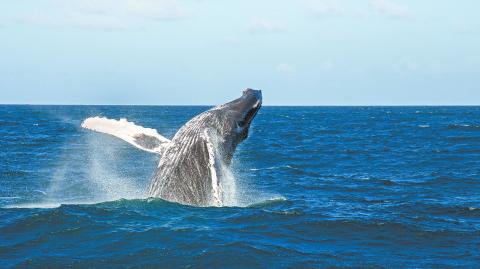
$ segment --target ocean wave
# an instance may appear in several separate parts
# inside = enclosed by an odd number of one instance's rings
[[[18,122],[12,121],[4,121],[0,120],[0,127],[4,127],[17,126],[21,123]]]
[[[463,204],[463,205],[450,204],[434,203],[430,203],[416,202],[409,205],[402,205],[402,207],[407,207],[407,206],[413,210],[414,208],[417,213],[423,213],[429,216],[453,216],[469,218],[473,218],[480,217],[480,209],[474,206],[468,205]]]
[[[78,267],[94,264],[100,267],[106,264],[120,266],[122,260],[127,259],[131,265],[140,261],[150,265],[157,263],[160,256],[163,265],[194,260],[196,265],[214,263],[221,257],[235,258],[226,254],[240,253],[244,256],[255,257],[254,263],[265,265],[265,259],[277,260],[281,257],[294,257],[297,262],[302,261],[302,257],[323,257],[335,260],[338,252],[330,254],[318,246],[335,246],[336,238],[355,244],[360,244],[371,247],[407,245],[428,246],[432,243],[446,245],[456,245],[464,238],[475,238],[480,236],[480,231],[460,231],[386,219],[338,218],[309,213],[297,207],[295,203],[282,199],[274,199],[245,208],[202,208],[186,206],[154,198],[129,200],[123,199],[89,205],[62,205],[58,208],[37,210],[25,209],[20,217],[12,219],[7,223],[0,224],[0,251],[12,257],[9,262],[21,267],[33,263],[44,266],[67,265],[76,260]],[[77,258],[70,261],[59,259],[55,253],[59,250]],[[249,259],[241,260],[242,267],[250,264]],[[94,240],[95,248],[90,247]]]
[[[1,208],[10,209],[47,209],[58,208],[65,205],[74,205],[89,204],[86,202],[81,203],[83,202],[74,203],[74,202],[70,203],[54,202],[33,202],[29,203],[23,203],[6,205]],[[96,204],[94,203],[89,203],[92,204]]]
[[[248,170],[253,171],[269,170],[286,169],[297,169],[289,165],[285,165],[283,166],[274,166],[262,168],[252,168]]]
[[[0,196],[0,199],[6,200],[15,199],[19,199],[22,197],[16,196]]]
[[[149,198],[127,199],[122,198],[120,199],[107,201],[89,200],[77,200],[73,199],[66,201],[44,201],[25,203],[11,204],[0,207],[7,209],[50,209],[73,206],[88,206],[111,207],[116,208],[120,207],[125,208],[144,208],[145,206],[152,207],[173,207],[177,206],[181,207],[202,208],[207,208],[180,204],[175,202],[171,202],[160,198],[150,197]],[[287,201],[287,199],[281,196],[275,196],[262,200],[261,196],[257,198],[259,201],[254,202],[244,205],[236,205],[219,207],[215,206],[211,206],[211,208],[244,208],[242,207],[251,208],[262,208],[277,205],[283,202]],[[21,199],[21,197],[0,197],[0,199]],[[264,195],[265,197],[269,197],[271,195]]]
[[[457,129],[462,130],[480,130],[480,125],[470,124],[448,124],[447,127],[447,129],[451,129],[453,130]]]
[[[480,140],[480,136],[449,136],[444,138],[446,139],[446,140],[457,143],[462,143],[479,142]]]
[[[169,204],[176,205],[181,205],[176,203],[167,201],[160,198],[150,198],[126,199],[122,198],[117,200],[103,200],[105,201],[80,199],[76,200],[74,199],[59,201],[41,201],[37,202],[25,203],[14,204],[3,206],[3,208],[10,209],[49,209],[65,207],[78,206],[92,206],[115,207],[140,207],[144,205],[149,205],[156,204],[160,206],[169,205]]]
[[[249,205],[246,206],[249,208],[262,208],[277,205],[286,201],[287,201],[287,199],[283,197],[282,198],[281,196],[272,198],[262,201],[253,203]]]

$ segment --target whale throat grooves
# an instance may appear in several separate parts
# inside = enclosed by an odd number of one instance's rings
[[[204,206],[223,206],[223,195],[218,171],[222,163],[218,155],[218,148],[217,139],[214,133],[210,132],[201,125],[202,120],[200,119],[185,125],[174,138],[172,146],[167,149],[161,159],[155,174],[149,187],[149,195],[176,202]]]

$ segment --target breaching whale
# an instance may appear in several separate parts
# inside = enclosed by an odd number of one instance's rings
[[[159,163],[148,188],[148,196],[157,197],[170,201],[184,204],[202,206],[222,206],[225,199],[222,184],[223,168],[230,165],[234,153],[238,144],[248,137],[250,125],[262,105],[262,95],[260,90],[245,89],[241,97],[230,102],[215,107],[196,116],[181,127],[171,140],[162,136],[154,129],[141,127],[125,119],[115,120],[99,117],[88,118],[82,123],[82,127],[91,130],[112,135],[121,139],[140,149],[161,155]]]

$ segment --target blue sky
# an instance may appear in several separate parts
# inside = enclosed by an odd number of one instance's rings
[[[0,103],[67,104],[218,104],[239,96],[243,88],[249,87],[263,90],[265,105],[401,105],[480,104],[480,2],[472,0],[455,1],[439,0],[280,0],[248,1],[192,0],[30,0],[0,1]]]

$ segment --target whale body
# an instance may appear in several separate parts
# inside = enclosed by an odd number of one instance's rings
[[[251,123],[262,105],[262,95],[260,90],[245,89],[241,97],[230,102],[215,107],[196,116],[181,127],[171,140],[162,136],[154,129],[141,127],[124,119],[118,120],[96,117],[88,118],[81,124],[84,128],[112,135],[125,141],[140,149],[161,155],[160,161],[148,188],[148,196],[153,197],[158,197],[169,201],[198,206],[222,206],[225,201],[222,178],[225,172],[224,167],[229,167],[237,145],[247,138]]]

